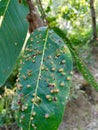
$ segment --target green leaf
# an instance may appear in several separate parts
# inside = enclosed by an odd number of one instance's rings
[[[25,6],[29,5],[27,3],[27,0],[18,0],[20,4],[24,4]]]
[[[6,10],[8,3],[9,5],[9,0],[1,0],[0,3],[0,16],[3,16]]]
[[[72,75],[72,60],[71,55],[68,49],[60,37],[51,30],[50,29],[49,31],[47,27],[43,27],[34,31],[29,40],[25,49],[25,52],[23,61],[21,62],[21,66],[17,81],[17,85],[18,89],[17,91],[17,95],[14,102],[14,108],[18,110],[16,112],[18,125],[23,128],[23,130],[57,130],[62,119],[62,117],[64,113],[65,105],[67,101],[69,94],[70,87]]]
[[[27,32],[27,28],[26,16],[28,12],[28,8],[22,5],[18,4],[17,0],[8,0],[6,6],[4,5],[5,8],[3,8],[3,7],[4,0],[2,0],[0,3],[0,12],[3,12],[3,20],[0,27],[0,86],[2,86],[5,82],[11,73],[14,66],[16,62],[17,58],[19,55],[21,50],[24,43]]]
[[[67,38],[66,34],[60,29],[58,28],[54,28],[54,30],[65,42],[69,48],[72,54],[72,55],[74,58],[77,65],[78,70],[80,71],[84,78],[84,80],[85,78],[90,85],[91,83],[91,86],[95,88],[97,91],[98,89],[98,83],[95,79],[94,77],[89,70],[87,66],[79,56],[78,52],[77,52],[73,46],[71,41]]]

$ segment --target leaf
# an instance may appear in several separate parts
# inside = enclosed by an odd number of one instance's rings
[[[73,46],[71,41],[67,38],[66,34],[64,34],[64,33],[61,29],[57,28],[52,29],[63,39],[69,48],[71,53],[72,53],[72,55],[74,58],[77,65],[78,70],[80,71],[84,78],[84,80],[85,78],[90,85],[91,83],[91,86],[95,88],[97,91],[98,89],[98,83],[95,79],[94,77],[89,70],[87,66],[79,56],[78,52],[75,50]]]
[[[7,7],[7,5],[9,2],[9,0],[1,0],[0,3],[0,16],[3,16],[5,11]]]
[[[17,121],[19,126],[23,128],[23,130],[57,130],[62,119],[62,117],[64,113],[65,105],[67,101],[69,94],[70,87],[72,75],[72,60],[71,55],[68,49],[60,37],[46,27],[42,27],[34,31],[29,40],[25,49],[25,53],[23,61],[21,62],[21,66],[17,81],[17,85],[18,89],[17,91],[17,95],[15,98],[14,104],[13,108],[17,109],[16,111],[16,115]]]
[[[0,113],[1,113],[4,107],[4,100],[1,96],[0,94]]]
[[[0,27],[0,86],[2,86],[5,82],[11,73],[18,57],[22,48],[22,47],[24,43],[27,32],[27,28],[26,16],[28,11],[27,7],[26,7],[22,5],[18,4],[17,0],[8,0],[6,6],[4,5],[5,8],[1,8],[3,6],[4,0],[2,0],[0,3],[0,8],[0,12],[3,12],[3,19],[2,23]]]
[[[23,5],[27,6],[27,0],[19,0],[17,1],[21,4],[25,4]]]

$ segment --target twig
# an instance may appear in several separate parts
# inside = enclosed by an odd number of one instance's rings
[[[44,23],[45,21],[47,25],[48,23],[47,18],[44,10],[42,4],[41,0],[36,0],[37,3],[39,7],[39,9],[41,13],[42,17],[44,21]]]
[[[27,0],[27,1],[29,8],[30,13],[27,15],[27,19],[29,23],[29,32],[32,33],[36,28],[41,27],[44,25],[42,19],[41,19],[39,14],[38,13],[33,1],[31,0]]]

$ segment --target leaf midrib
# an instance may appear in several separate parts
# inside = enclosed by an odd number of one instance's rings
[[[37,93],[39,86],[39,82],[41,74],[41,69],[43,64],[45,52],[47,40],[48,38],[48,27],[46,30],[46,36],[44,44],[43,51],[42,55],[41,62],[39,69],[39,72],[36,85],[35,92],[34,92],[37,97]],[[32,113],[34,109],[34,105],[36,104],[33,104],[32,107],[33,109],[32,108],[31,112],[30,116],[31,115],[30,117],[31,119]],[[29,125],[28,130],[30,130],[31,120],[29,121]]]

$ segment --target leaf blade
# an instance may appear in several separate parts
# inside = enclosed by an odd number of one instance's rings
[[[4,16],[5,13],[7,8],[10,1],[11,0],[1,0],[0,3],[0,16]]]
[[[0,80],[0,86],[2,86],[7,79],[11,73],[18,57],[22,48],[22,47],[24,43],[27,32],[27,25],[26,18],[25,18],[28,11],[27,7],[22,6],[24,5],[19,5],[17,1],[18,0],[9,0],[7,4],[7,6],[3,12],[3,18],[4,16],[0,29],[0,64],[0,75],[1,73]]]
[[[17,96],[21,98],[21,104],[22,105],[17,106],[18,99],[14,101],[18,109],[17,114],[18,115],[17,119],[18,123],[23,129],[23,130],[27,130],[34,129],[35,126],[39,130],[45,129],[50,130],[57,130],[61,121],[62,117],[64,113],[65,105],[66,104],[69,93],[71,80],[72,75],[70,73],[72,70],[72,61],[70,53],[68,49],[63,43],[61,39],[52,31],[48,31],[47,28],[41,28],[37,30],[36,30],[33,35],[32,34],[27,44],[25,54],[23,61],[23,65],[20,66],[23,68],[21,68],[19,76],[19,82],[17,83],[18,89],[18,94]],[[36,116],[32,116],[32,115],[35,111],[36,112]],[[24,119],[22,121],[21,117],[23,117],[24,115]],[[20,97],[20,95],[23,95],[23,97]],[[23,108],[25,108],[26,107],[25,111]],[[43,124],[42,122],[43,119]]]

